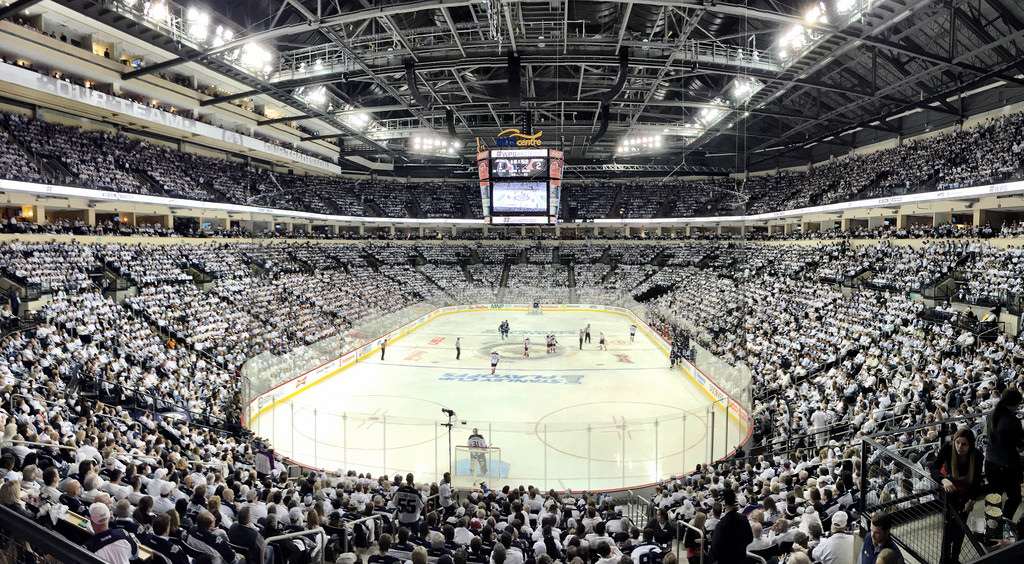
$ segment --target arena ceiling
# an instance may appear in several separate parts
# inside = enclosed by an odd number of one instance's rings
[[[247,85],[249,90],[203,102],[212,105],[264,94],[292,108],[281,120],[296,120],[317,137],[341,141],[344,152],[388,161],[413,174],[448,165],[466,170],[478,137],[487,145],[505,128],[541,130],[544,146],[565,149],[567,163],[578,166],[617,163],[663,174],[715,173],[801,164],[883,139],[912,134],[1024,98],[1024,7],[1015,0],[752,0],[745,3],[713,0],[606,1],[514,0],[216,0],[209,4],[214,20],[230,22],[239,31],[217,46],[198,45],[145,29],[129,30],[179,56],[125,75],[126,80],[189,62],[202,63]],[[225,56],[255,42],[274,54],[265,72],[244,72]],[[462,145],[460,158],[412,154],[413,138],[450,140],[451,130]],[[109,9],[111,0],[58,0],[96,18],[114,20],[123,16]]]

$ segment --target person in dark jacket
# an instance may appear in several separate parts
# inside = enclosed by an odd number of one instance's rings
[[[750,524],[746,517],[737,511],[737,499],[735,491],[727,488],[723,493],[723,502],[725,513],[715,527],[712,535],[709,562],[721,564],[746,564],[746,547],[754,540]]]
[[[669,545],[675,536],[673,525],[670,521],[668,511],[664,508],[660,508],[657,513],[656,517],[652,518],[647,524],[645,528],[653,531],[654,535],[654,541],[663,546]]]
[[[266,543],[259,530],[252,525],[251,515],[249,506],[243,506],[238,513],[236,522],[228,529],[228,536],[230,544],[245,548],[246,563],[258,564],[259,555],[262,548]],[[273,546],[268,546],[266,560],[267,564],[273,563]]]
[[[973,508],[976,498],[982,494],[982,470],[984,466],[984,457],[977,447],[974,432],[966,427],[958,430],[954,435],[952,441],[942,446],[930,469],[933,480],[942,485],[950,511],[956,512],[964,523]],[[943,537],[948,544],[949,553],[954,559],[958,559],[964,538],[962,528],[951,519],[945,519],[946,529]]]
[[[208,511],[203,511],[197,516],[195,524],[184,538],[184,542],[192,548],[210,555],[214,562],[221,562],[225,564],[237,564],[238,558],[226,539],[214,532],[215,524],[213,515]]]
[[[152,533],[146,533],[144,532],[138,535],[139,540],[145,545],[169,559],[172,564],[189,564],[189,560],[187,555],[183,549],[176,543],[171,541],[169,536],[171,520],[167,514],[163,514],[155,517],[152,523]]]
[[[1015,414],[1022,401],[1022,393],[1014,388],[1008,388],[1002,393],[999,401],[988,418],[986,429],[989,440],[989,445],[985,454],[985,462],[984,471],[988,481],[990,492],[1005,494],[1005,503],[1003,507],[1003,516],[1012,521],[1022,498],[1020,491],[1021,484],[1024,479],[1024,469],[1021,462],[1021,453],[1024,449],[1024,429]]]

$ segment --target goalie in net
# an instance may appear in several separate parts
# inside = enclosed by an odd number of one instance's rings
[[[484,437],[479,432],[477,428],[474,428],[471,435],[469,436],[467,444],[469,448],[470,458],[470,475],[487,476],[488,472],[487,464],[488,454],[487,443]]]

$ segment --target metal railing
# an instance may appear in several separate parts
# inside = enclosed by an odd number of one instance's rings
[[[354,530],[356,525],[369,521],[377,521],[374,530],[378,537],[381,530],[380,528],[383,524],[383,518],[379,513],[344,523],[344,527]],[[341,544],[342,552],[350,552],[348,535],[346,535],[341,539]],[[376,539],[369,539],[372,541]]]
[[[311,561],[314,564],[323,564],[326,544],[326,535],[322,526],[317,528],[274,536],[266,539],[260,550],[260,556],[259,563],[266,562],[266,554],[267,548],[272,542],[303,537],[307,537],[312,534],[317,535],[317,548],[310,553]]]
[[[956,508],[951,507],[941,485],[936,483],[922,462],[914,462],[902,453],[913,449],[937,451],[949,433],[963,423],[976,428],[988,414],[981,413],[882,432],[861,439],[861,493],[858,505],[859,514],[866,520],[875,512],[882,511],[890,513],[893,519],[892,536],[903,552],[923,564],[960,564],[976,559],[985,553],[976,534],[969,529]],[[898,449],[890,448],[881,444],[896,432],[914,434],[925,430],[936,430],[937,440]],[[964,539],[958,554],[952,554],[950,546],[958,536]]]
[[[102,560],[75,543],[47,529],[4,506],[0,506],[0,562],[16,562],[26,564],[60,563],[75,564],[103,564]]]
[[[679,553],[683,546],[683,535],[678,534],[678,527],[682,527],[696,533],[701,547],[699,554],[699,564],[704,564],[704,556],[707,548],[704,546],[705,532],[681,520],[677,520],[677,540],[675,546],[677,561],[682,562],[684,561]]]
[[[655,515],[655,509],[651,501],[637,494],[632,490],[627,490],[629,502],[626,507],[625,516],[635,525],[641,528]]]
[[[219,429],[218,424],[222,427],[227,423],[226,419],[216,417],[208,412],[206,414],[191,410],[178,403],[170,402],[141,388],[122,384],[104,379],[98,379],[91,382],[97,387],[93,390],[83,392],[83,395],[99,397],[104,396],[117,396],[116,392],[121,391],[125,399],[117,403],[122,407],[127,407],[133,410],[147,412],[156,415],[161,414],[156,407],[163,404],[168,407],[163,411],[186,413],[190,418],[190,424],[213,429]]]

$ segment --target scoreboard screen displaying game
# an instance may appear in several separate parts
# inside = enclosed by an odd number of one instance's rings
[[[549,224],[555,222],[559,210],[563,164],[563,152],[544,149],[509,149],[478,152],[477,157],[482,204],[486,221],[493,224]]]
[[[548,207],[548,183],[543,181],[515,181],[511,182],[492,182],[492,208],[495,213],[517,213],[546,215]]]
[[[490,168],[492,176],[496,178],[547,178],[549,174],[548,165],[548,159],[545,157],[529,157],[509,158],[496,158],[492,159]]]

